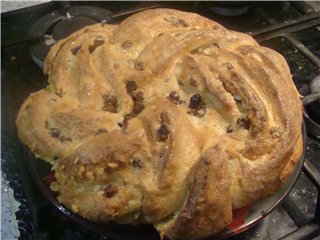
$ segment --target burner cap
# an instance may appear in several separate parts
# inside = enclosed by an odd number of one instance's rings
[[[42,40],[30,46],[30,53],[33,60],[37,65],[43,69],[44,61],[51,47],[55,41],[66,37],[75,31],[80,29],[85,26],[94,24],[101,21],[106,20],[110,20],[111,12],[105,9],[97,7],[91,6],[72,6],[68,9],[59,9],[52,12],[42,17],[32,24],[31,28],[29,30],[28,35],[31,37],[41,37]]]
[[[68,36],[72,33],[88,25],[91,25],[97,23],[96,21],[90,18],[82,16],[73,16],[75,17],[71,17],[65,18],[66,19],[60,21],[54,26],[52,34],[53,38],[53,39],[58,40],[62,39]]]

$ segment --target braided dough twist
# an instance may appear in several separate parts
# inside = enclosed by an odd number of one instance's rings
[[[216,23],[196,14],[167,9],[155,9],[138,13],[128,18],[118,25],[97,24],[83,28],[53,46],[45,62],[45,71],[49,76],[49,84],[47,88],[31,94],[22,106],[16,121],[20,138],[36,155],[54,165],[56,181],[51,188],[59,192],[59,200],[73,211],[88,219],[95,221],[115,221],[119,223],[152,223],[162,234],[174,239],[194,239],[208,236],[220,231],[232,220],[232,209],[245,206],[274,193],[292,171],[302,151],[301,129],[302,119],[302,107],[287,64],[283,57],[273,50],[260,46],[248,35],[228,30]]]

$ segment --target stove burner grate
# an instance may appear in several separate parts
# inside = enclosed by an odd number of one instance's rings
[[[39,40],[30,46],[30,53],[34,62],[39,66],[43,68],[44,61],[49,51],[52,46],[56,41],[66,37],[72,33],[84,27],[85,26],[90,25],[107,20],[111,12],[105,9],[97,7],[89,6],[73,6],[67,9],[59,9],[55,11],[44,16],[35,22],[31,27],[28,33],[30,37]]]
[[[295,34],[306,29],[316,28],[320,26],[320,12],[314,12],[299,18],[294,21],[285,23],[279,23],[265,13],[262,14],[273,24],[252,34],[259,42],[277,39],[281,39],[290,43],[291,47],[293,46],[296,51],[301,53],[314,68],[313,74],[316,74],[315,78],[310,83],[308,92],[319,98],[319,76],[320,60],[318,56],[312,52],[317,50],[311,50],[296,38]],[[291,233],[281,238],[286,240],[311,239],[320,235],[320,179],[319,162],[311,162],[307,156],[306,156],[303,170],[304,174],[308,177],[317,189],[317,197],[314,215],[311,221],[303,224],[299,223],[299,219],[303,218],[301,212],[297,207],[293,210],[288,209],[288,213],[293,214],[291,218],[296,219],[296,223],[299,228]],[[305,120],[307,124],[308,133],[317,141],[320,141],[320,125],[311,119],[306,111],[304,111]],[[311,104],[307,103],[306,110],[314,104],[318,106],[315,111],[319,115],[319,100],[315,100]],[[294,201],[292,200],[289,195],[289,203]],[[311,94],[305,97],[312,98]],[[315,119],[319,120],[318,115]],[[313,75],[310,72],[309,75]]]

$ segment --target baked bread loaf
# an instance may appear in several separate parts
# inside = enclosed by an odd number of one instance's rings
[[[193,13],[167,9],[155,9],[141,12],[128,18],[118,25],[98,24],[86,27],[55,44],[50,51],[45,63],[45,73],[49,75],[48,87],[30,95],[22,106],[16,121],[20,139],[40,158],[52,164],[55,171],[56,182],[52,183],[52,189],[59,192],[58,200],[76,213],[93,221],[114,221],[120,223],[152,223],[163,236],[173,239],[197,239],[218,233],[232,221],[232,209],[242,207],[275,193],[285,179],[293,170],[302,152],[301,126],[302,122],[302,106],[287,64],[283,57],[275,51],[258,45],[254,39],[245,34],[228,30],[217,23]]]

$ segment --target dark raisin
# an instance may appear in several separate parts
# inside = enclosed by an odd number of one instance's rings
[[[119,122],[117,124],[121,129],[123,127],[123,123]]]
[[[162,36],[164,33],[162,32],[158,34],[158,37]]]
[[[161,122],[165,124],[170,124],[170,120],[167,113],[166,112],[162,112],[160,115]]]
[[[137,157],[134,157],[132,162],[132,166],[135,168],[139,168],[139,169],[144,167],[143,163],[141,159]]]
[[[202,98],[200,94],[194,94],[190,99],[189,108],[194,109],[199,109],[203,103]]]
[[[117,98],[116,97],[111,95],[106,94],[104,95],[103,96],[103,102],[104,100],[103,110],[106,111],[110,112],[115,113],[117,112],[118,108]]]
[[[131,113],[129,114],[128,114],[124,116],[123,125],[123,129],[125,130],[127,128],[129,120],[133,118],[134,116],[135,115]]]
[[[232,133],[233,131],[232,125],[231,124],[227,127],[226,132],[227,133]]]
[[[81,47],[81,46],[81,45],[74,48],[71,49],[71,51],[73,55],[77,55],[77,54]]]
[[[144,69],[144,63],[141,61],[137,62],[135,62],[135,66],[134,66],[136,70],[143,71]]]
[[[137,88],[136,82],[134,81],[127,81],[126,86],[127,92],[129,93],[136,90]]]
[[[104,189],[104,197],[108,198],[112,198],[114,196],[118,193],[118,191],[117,187],[114,186],[110,184],[108,184]]]
[[[105,40],[101,39],[95,39],[93,43],[94,44],[89,46],[89,51],[90,53],[94,52],[96,48],[104,44]]]
[[[169,131],[166,126],[167,125],[162,124],[158,130],[157,133],[157,141],[161,141],[162,142],[166,141],[168,137]]]
[[[179,94],[175,91],[174,91],[170,92],[170,93],[167,98],[169,98],[167,99],[174,103],[177,104],[179,103]]]
[[[68,142],[66,141],[72,142],[72,139],[70,137],[60,136],[59,139],[61,142]]]
[[[123,126],[124,131],[127,127],[128,123],[128,121],[136,116],[141,112],[143,111],[145,107],[144,104],[144,97],[142,92],[141,91],[137,91],[132,97],[134,103],[133,107],[132,112],[126,115],[125,116],[121,127],[118,122],[118,124],[121,128]]]
[[[128,40],[124,41],[121,45],[121,48],[124,49],[128,49],[132,47],[133,46],[133,42]]]
[[[134,105],[132,112],[136,114],[136,115],[143,111],[145,107],[143,103],[141,102],[135,102]]]
[[[195,94],[190,98],[188,114],[193,115],[198,117],[202,117],[204,116],[206,112],[205,105],[200,94]]]
[[[180,24],[184,27],[190,26],[189,25],[184,19],[180,19],[178,20]]]
[[[196,87],[198,86],[196,80],[192,77],[191,76],[190,81],[191,86]]]
[[[107,131],[106,129],[98,129],[94,134],[94,135],[98,135],[104,133],[108,132]]]
[[[51,128],[50,131],[50,136],[53,138],[59,138],[59,132],[57,128]]]
[[[134,97],[133,95],[134,104],[132,112],[136,115],[143,111],[145,107],[143,103],[144,101],[144,97],[142,92],[140,91],[138,91],[135,95]]]
[[[245,118],[241,118],[237,119],[237,123],[240,127],[244,129],[249,130],[251,123],[251,122],[246,116]]]

